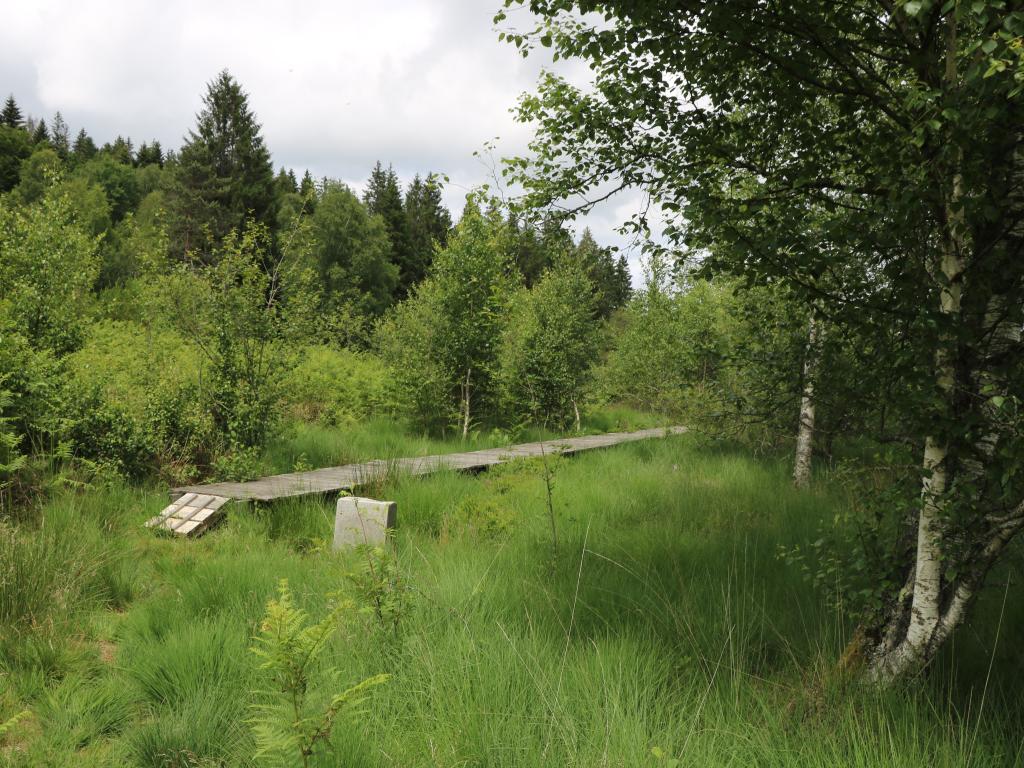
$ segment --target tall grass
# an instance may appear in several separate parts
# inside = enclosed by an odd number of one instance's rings
[[[961,632],[929,677],[896,692],[874,693],[837,674],[834,666],[852,627],[831,601],[775,555],[779,546],[803,543],[845,503],[824,485],[807,494],[790,489],[787,468],[684,437],[628,445],[553,462],[553,500],[560,541],[553,553],[542,473],[535,462],[517,462],[478,476],[443,473],[427,478],[394,477],[380,493],[399,502],[396,554],[408,586],[400,633],[384,630],[370,612],[355,611],[327,650],[322,693],[383,671],[393,678],[373,695],[364,714],[337,726],[322,765],[387,766],[993,766],[1014,764],[1020,753],[1021,698],[1015,683],[1019,660],[1012,641],[1024,625],[1013,558],[999,574],[1000,588],[982,596],[979,623]],[[86,550],[71,537],[51,557],[75,563],[88,552],[126,551],[143,575],[119,604],[93,570],[75,578],[78,609],[69,621],[86,645],[104,640],[114,651],[66,662],[64,675],[0,699],[0,716],[29,707],[37,721],[17,750],[0,753],[12,765],[251,765],[254,747],[245,719],[259,683],[248,647],[279,578],[287,578],[299,603],[314,617],[322,616],[332,590],[358,599],[345,575],[356,568],[355,554],[330,552],[333,508],[314,499],[231,513],[227,524],[197,541],[158,539],[139,529],[156,496],[97,525]],[[295,439],[309,459],[312,435],[359,458],[385,458],[383,449],[436,451],[438,446],[396,431],[354,439],[312,430]],[[23,605],[44,603],[26,586]],[[34,608],[9,609],[10,615],[35,616]],[[103,504],[89,502],[89,520]],[[993,629],[1002,615],[1001,641]]]

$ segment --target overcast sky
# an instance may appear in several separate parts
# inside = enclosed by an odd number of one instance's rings
[[[74,134],[83,126],[99,144],[125,134],[137,144],[157,138],[165,148],[179,148],[199,109],[206,83],[226,67],[247,90],[275,164],[340,179],[360,189],[377,159],[393,164],[403,181],[432,170],[450,175],[446,203],[458,216],[466,190],[489,179],[490,167],[472,154],[496,138],[497,156],[524,153],[531,128],[515,123],[509,111],[522,91],[531,90],[542,65],[552,66],[538,55],[524,61],[511,46],[499,42],[491,21],[502,0],[314,0],[301,3],[255,0],[96,0],[86,3],[33,0],[6,6],[0,33],[0,99],[13,92],[24,113],[48,119],[59,109]],[[585,219],[601,243],[628,246],[613,229],[636,208],[636,197],[620,199]],[[559,70],[578,83],[587,76],[581,65],[560,63]],[[630,260],[637,281],[637,255]]]

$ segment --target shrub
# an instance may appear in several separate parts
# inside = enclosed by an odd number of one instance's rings
[[[289,333],[288,292],[287,275],[274,260],[269,234],[265,228],[254,224],[241,235],[233,232],[226,238],[213,266],[182,266],[167,283],[166,305],[169,316],[177,323],[179,331],[199,349],[208,366],[202,397],[216,427],[234,448],[261,448],[276,421],[281,379],[291,358],[283,352]]]
[[[34,350],[48,349],[59,355],[75,349],[81,341],[85,324],[86,310],[92,299],[91,291],[99,271],[96,240],[78,224],[75,212],[67,196],[53,192],[38,203],[13,210],[0,200],[0,295],[9,301],[7,314]]]
[[[373,354],[324,346],[314,346],[303,349],[299,354],[297,364],[287,375],[282,384],[282,394],[287,413],[296,420],[306,422],[318,422],[331,426],[340,426],[393,411],[393,406],[389,390],[390,374],[388,368]]]
[[[522,417],[563,426],[573,423],[580,428],[580,404],[591,367],[597,356],[597,324],[594,318],[593,286],[580,265],[573,262],[565,262],[545,272],[541,279],[531,290],[519,292],[503,334],[499,357],[500,367],[499,378],[506,410]]]
[[[256,646],[252,650],[261,660],[260,668],[270,674],[277,692],[276,699],[255,707],[256,716],[251,720],[258,744],[257,757],[270,756],[307,767],[319,743],[329,741],[336,719],[341,713],[359,706],[369,689],[387,681],[388,675],[378,675],[367,679],[329,698],[323,706],[316,706],[307,701],[317,693],[313,684],[320,656],[336,629],[339,619],[352,606],[341,602],[319,622],[310,625],[306,612],[295,606],[286,580],[281,580],[278,599],[269,601]]]
[[[83,347],[67,359],[69,379],[65,392],[68,435],[74,440],[76,455],[113,463],[123,473],[137,476],[154,467],[174,479],[186,479],[211,463],[219,448],[212,420],[202,407],[200,381],[201,360],[198,349],[174,331],[137,322],[101,320],[92,326]]]

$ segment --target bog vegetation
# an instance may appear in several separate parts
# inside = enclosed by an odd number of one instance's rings
[[[24,115],[11,95],[0,114],[0,759],[13,766],[484,765],[1010,765],[1021,760],[1020,568],[1024,279],[1019,250],[1022,11],[1003,2],[949,3],[644,4],[509,0],[533,13],[497,16],[502,36],[528,56],[534,47],[587,61],[596,79],[587,91],[547,74],[518,110],[538,131],[529,157],[507,159],[504,170],[526,193],[508,205],[478,189],[455,217],[443,206],[439,173],[403,181],[378,162],[361,196],[341,182],[274,168],[246,93],[226,71],[209,82],[197,123],[178,151],[120,137],[99,147],[83,129],[75,138],[59,113],[46,120]],[[484,476],[380,477],[374,492],[398,500],[400,525],[389,547],[331,553],[332,511],[320,498],[248,509],[197,542],[159,538],[140,526],[164,504],[166,486],[515,442],[573,432],[636,428],[685,423],[691,434],[577,458],[509,463]],[[632,285],[625,258],[572,226],[572,201],[606,196],[610,179],[645,192],[670,222],[659,238],[642,215],[629,224],[645,243],[643,279]]]

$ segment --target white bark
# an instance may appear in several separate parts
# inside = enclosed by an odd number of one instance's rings
[[[470,409],[471,397],[471,368],[467,368],[466,377],[462,389],[463,413],[462,436],[463,440],[467,440],[469,430],[471,413]]]
[[[949,482],[948,445],[943,437],[929,434],[925,442],[923,462],[924,475],[918,519],[916,552],[909,620],[905,634],[893,648],[879,648],[871,674],[877,680],[888,681],[912,672],[927,662],[954,626],[944,621],[941,600],[943,567],[944,499]],[[958,167],[954,172],[949,197],[945,205],[945,230],[940,261],[934,273],[941,285],[939,312],[951,321],[959,317],[961,312],[964,236],[962,176]],[[935,352],[935,379],[943,398],[943,409],[951,409],[955,392],[955,340],[946,335]],[[947,29],[945,86],[953,88],[956,82],[956,38],[955,15],[951,15]],[[889,620],[898,621],[898,614]],[[966,594],[963,604],[971,597]],[[957,586],[966,588],[966,582]]]
[[[813,311],[809,319],[808,340],[804,364],[803,387],[799,417],[799,422],[793,473],[793,481],[796,488],[805,488],[810,480],[815,419],[815,409],[814,390],[819,351],[818,346],[819,323]]]

